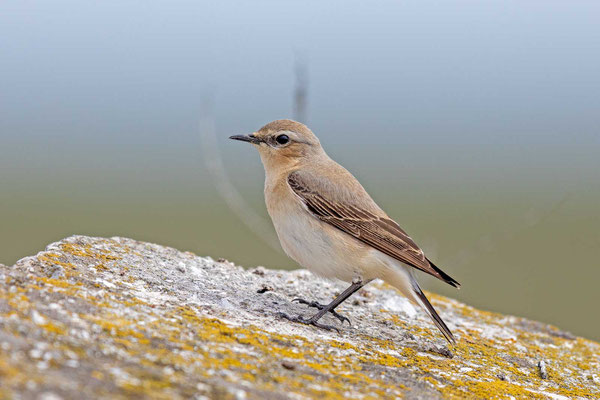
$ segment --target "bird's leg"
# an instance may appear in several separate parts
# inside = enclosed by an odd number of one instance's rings
[[[300,298],[296,298],[291,301],[294,302],[298,302],[298,303],[307,305],[307,306],[316,308],[320,310],[324,309],[327,305],[324,305],[316,301],[308,301],[304,299]],[[340,320],[342,324],[347,321],[350,326],[351,324],[350,320],[346,317],[338,313],[335,310],[331,309],[328,311],[335,317],[339,320]]]
[[[328,325],[321,324],[317,321],[327,313],[330,312],[335,316],[342,321],[346,320],[350,323],[348,319],[338,314],[334,311],[336,307],[365,285],[366,283],[359,279],[355,279],[350,286],[330,303],[325,306],[315,302],[311,303],[301,299],[294,299],[304,303],[319,308],[319,311],[309,319],[307,319],[301,316],[293,317],[283,313],[279,313],[280,317],[296,322],[312,325],[327,330],[335,330],[339,332],[338,328]]]

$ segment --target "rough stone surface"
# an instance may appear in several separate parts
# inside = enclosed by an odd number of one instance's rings
[[[421,399],[444,398],[598,398],[600,394],[600,345],[538,322],[480,311],[450,299],[431,294],[432,301],[458,338],[458,345],[448,346],[429,320],[391,288],[375,281],[342,305],[339,311],[350,318],[354,326],[342,325],[340,334],[297,324],[278,318],[277,312],[310,314],[315,310],[290,302],[298,296],[325,302],[344,288],[344,284],[320,280],[306,271],[245,270],[224,260],[216,261],[166,247],[122,238],[109,239],[74,236],[48,246],[46,250],[8,267],[0,264],[0,397],[29,399],[150,397],[155,398],[261,398],[265,399],[342,398],[398,398]],[[330,325],[340,322],[327,316]]]

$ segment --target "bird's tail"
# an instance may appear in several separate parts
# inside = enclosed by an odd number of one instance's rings
[[[460,289],[460,283],[451,277],[434,264],[427,257],[426,259],[427,261],[430,265],[437,273],[441,279],[445,282],[458,289]]]
[[[414,292],[417,298],[418,298],[418,302],[425,310],[437,327],[445,337],[448,342],[449,342],[455,345],[456,341],[452,333],[445,323],[436,311],[420,288],[417,282],[413,278],[414,284]]]
[[[412,273],[412,271],[404,270],[401,272],[395,269],[395,272],[386,277],[385,281],[397,288],[412,302],[422,307],[430,317],[436,326],[444,336],[448,342],[455,344],[456,341],[452,333],[445,323],[436,311],[422,291],[418,283]]]

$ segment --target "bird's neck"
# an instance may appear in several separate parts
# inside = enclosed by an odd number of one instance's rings
[[[276,183],[282,180],[286,180],[290,173],[301,169],[314,167],[316,165],[324,165],[332,161],[322,149],[317,153],[313,154],[309,157],[289,157],[273,156],[269,154],[265,154],[261,153],[261,158],[265,171],[265,185],[266,187]]]
[[[264,167],[265,173],[265,183],[267,186],[270,182],[274,182],[286,177],[290,173],[299,168],[301,162],[297,159],[287,159],[283,160],[279,158],[270,157],[269,155],[265,155],[261,154],[261,159]]]

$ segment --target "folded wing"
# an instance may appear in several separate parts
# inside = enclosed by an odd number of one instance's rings
[[[427,259],[423,252],[416,244],[396,222],[386,217],[376,215],[374,212],[351,202],[333,198],[333,196],[325,194],[325,190],[318,190],[318,182],[299,172],[292,172],[288,178],[288,184],[304,203],[309,211],[316,217],[391,257],[415,268],[432,275],[449,284],[458,288],[460,284],[437,267]]]

